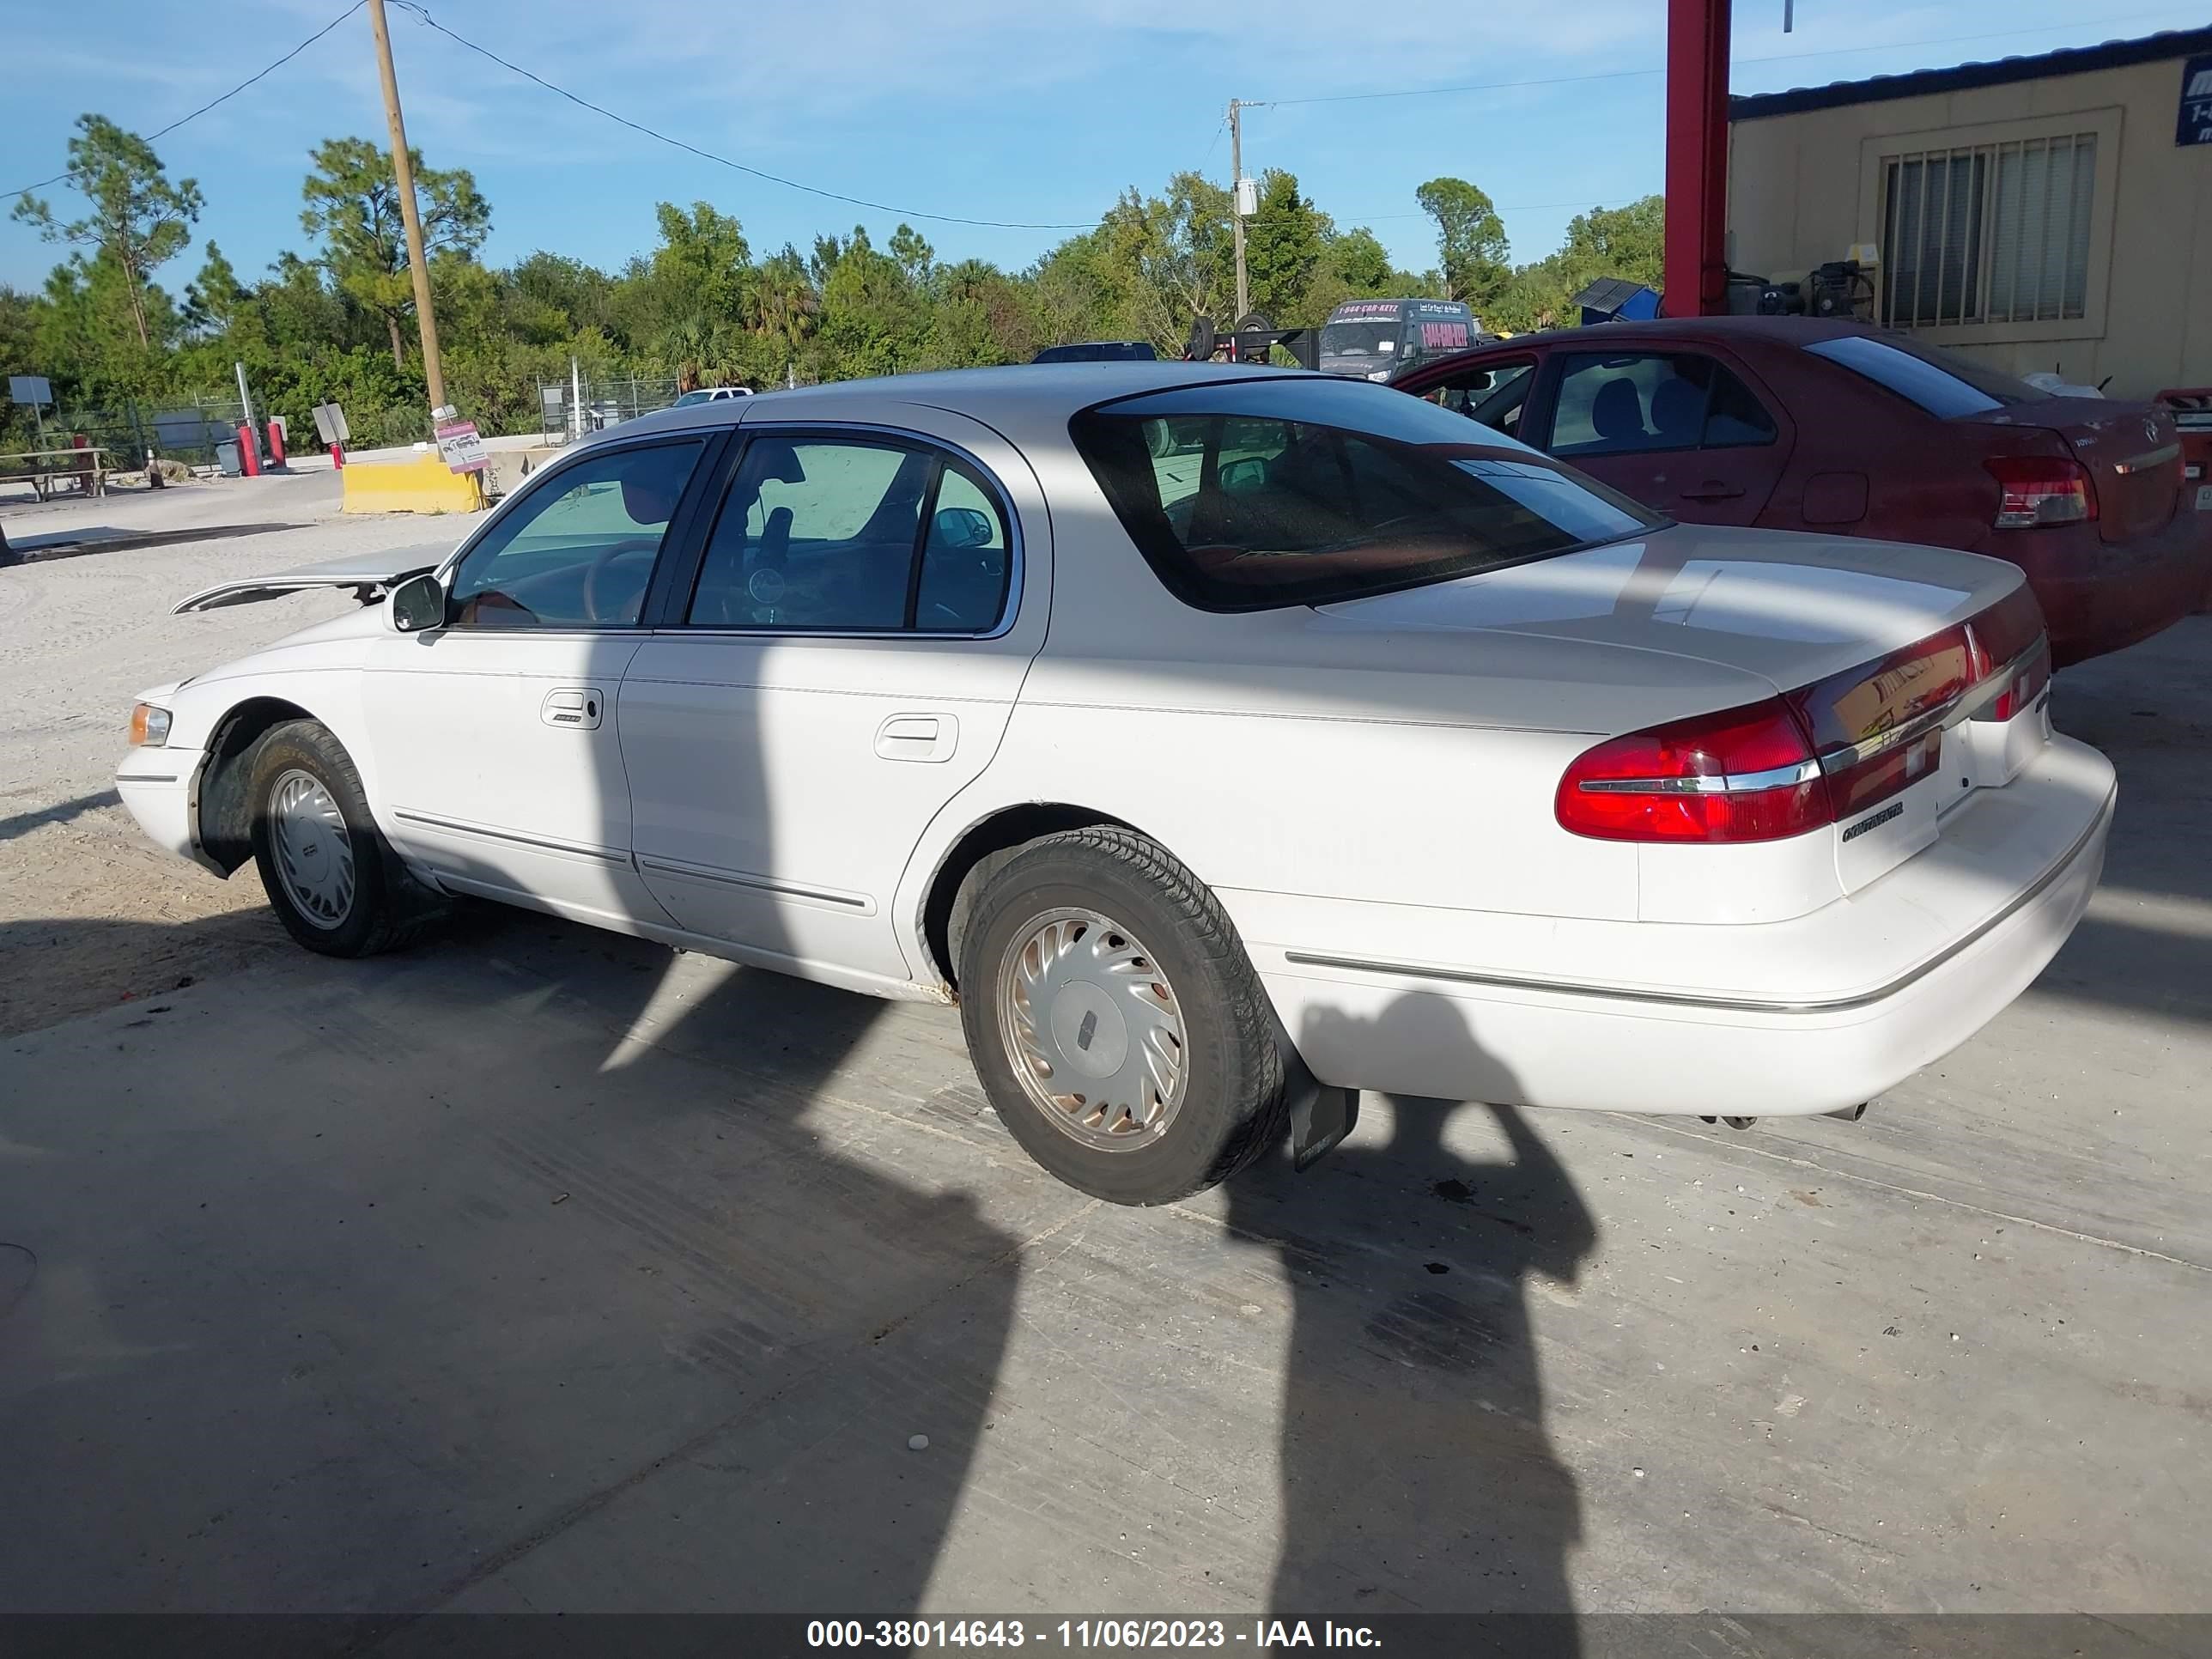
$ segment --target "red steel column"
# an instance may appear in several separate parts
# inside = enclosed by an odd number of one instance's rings
[[[1730,0],[1668,0],[1668,55],[1666,82],[1664,311],[1670,317],[1717,314],[1726,309],[1727,112]]]

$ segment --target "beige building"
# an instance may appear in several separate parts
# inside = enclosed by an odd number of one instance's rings
[[[2044,369],[2128,397],[2147,397],[2166,387],[2212,386],[2212,27],[2039,55],[1730,100],[1730,264],[1738,270],[1790,278],[1867,243],[1878,250],[1874,319],[2019,374]]]

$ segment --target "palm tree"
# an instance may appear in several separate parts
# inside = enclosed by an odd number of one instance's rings
[[[789,247],[763,262],[760,268],[756,295],[760,331],[779,342],[788,362],[796,358],[802,342],[812,332],[819,316],[820,301],[804,261],[794,249]]]

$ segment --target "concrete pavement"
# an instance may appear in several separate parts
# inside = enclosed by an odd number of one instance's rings
[[[0,1486],[10,1498],[0,1607],[330,1611],[732,1609],[1124,1612],[2206,1610],[2212,1378],[2212,872],[2200,854],[2211,802],[2212,621],[2061,678],[2058,723],[2115,755],[2124,795],[2105,890],[2075,939],[2031,993],[1960,1052],[1878,1103],[1864,1122],[1768,1122],[1745,1134],[1688,1122],[1373,1102],[1355,1140],[1304,1177],[1274,1164],[1184,1206],[1134,1212],[1093,1205],[1034,1170],[981,1105],[949,1012],[882,1005],[520,915],[475,911],[411,954],[355,965],[254,946],[180,989],[137,964],[195,959],[195,933],[241,922],[117,915],[46,927],[13,896],[0,934],[8,975],[93,951],[138,995],[0,1042]],[[34,704],[46,680],[117,676],[93,629],[74,647],[0,661],[0,691]],[[56,788],[98,775],[112,750],[62,724],[36,748]],[[15,801],[15,841],[65,833]],[[278,631],[249,610],[182,623]]]

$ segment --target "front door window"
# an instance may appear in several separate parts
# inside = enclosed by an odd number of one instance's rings
[[[580,460],[549,477],[494,523],[457,567],[448,599],[448,622],[455,627],[590,629],[635,627],[659,549],[702,447],[697,440],[687,440],[617,451]]]

